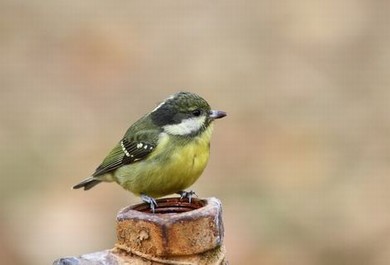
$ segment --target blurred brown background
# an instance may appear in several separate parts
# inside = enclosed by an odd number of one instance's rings
[[[88,192],[70,190],[71,186],[91,174],[114,144],[119,140],[129,125],[169,95],[181,89],[199,93],[215,108],[227,111],[230,116],[217,122],[213,136],[211,160],[204,174],[193,188],[202,197],[216,196],[223,201],[226,243],[231,264],[298,265],[328,264],[381,265],[390,264],[390,107],[390,59],[389,2],[362,0],[298,1],[172,1],[90,1],[0,0],[0,7],[0,168],[0,261],[5,264],[49,264],[58,257],[87,253],[112,247],[115,240],[115,219],[118,209],[140,201],[116,185],[101,185]]]

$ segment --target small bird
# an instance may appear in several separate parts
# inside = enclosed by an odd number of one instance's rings
[[[213,129],[213,121],[226,116],[225,111],[212,110],[207,102],[201,97],[191,92],[178,92],[159,104],[155,109],[138,120],[128,129],[124,136],[106,157],[91,176],[73,187],[73,189],[83,188],[87,190],[102,182],[116,182],[125,189],[138,196],[146,203],[150,204],[150,209],[154,212],[157,205],[155,198],[175,193],[179,194],[183,198],[188,198],[191,202],[191,197],[196,193],[184,190],[190,186],[199,178],[206,166],[209,158],[210,140]]]

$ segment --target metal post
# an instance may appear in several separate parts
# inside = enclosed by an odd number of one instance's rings
[[[189,204],[188,199],[166,198],[157,201],[158,205],[154,214],[150,212],[148,205],[140,204],[124,208],[117,214],[117,242],[113,249],[83,255],[76,257],[61,258],[55,261],[53,265],[83,265],[91,264],[112,265],[133,264],[142,265],[146,264],[205,265],[227,265],[226,252],[223,242],[224,231],[223,227],[221,202],[217,198],[199,199],[193,199]]]

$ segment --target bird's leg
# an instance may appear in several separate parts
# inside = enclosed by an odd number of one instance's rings
[[[154,212],[155,214],[155,208],[157,207],[157,203],[155,199],[154,198],[149,196],[145,194],[141,194],[141,197],[142,201],[148,204],[149,204],[151,210],[153,214]]]
[[[190,203],[191,203],[193,195],[194,196],[198,197],[197,196],[197,195],[194,191],[190,190],[191,191],[187,191],[181,190],[183,191],[179,191],[175,193],[180,195],[180,199],[188,198],[189,202]]]

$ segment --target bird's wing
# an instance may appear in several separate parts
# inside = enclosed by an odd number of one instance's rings
[[[157,144],[158,136],[156,132],[152,132],[147,132],[141,133],[130,139],[124,137],[112,150],[96,170],[92,176],[94,177],[108,173],[124,165],[130,164],[141,160],[146,158],[155,148]]]

